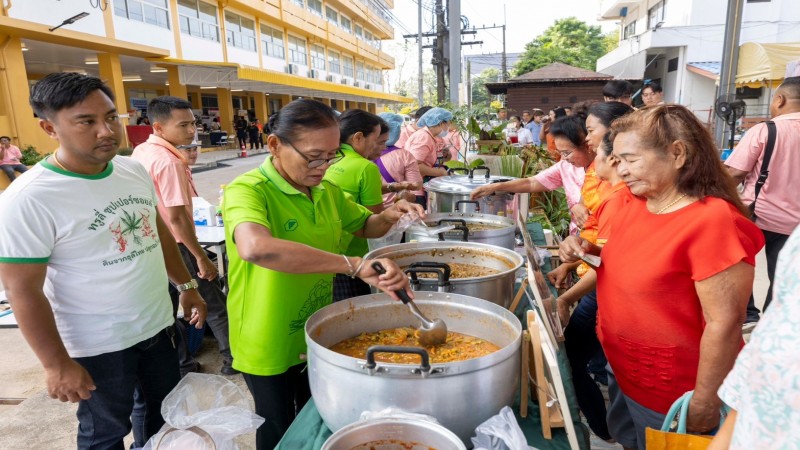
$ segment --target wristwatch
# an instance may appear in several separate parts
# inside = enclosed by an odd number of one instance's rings
[[[189,282],[175,286],[178,292],[183,292],[191,289],[195,289],[198,287],[198,283],[196,279],[191,279]]]

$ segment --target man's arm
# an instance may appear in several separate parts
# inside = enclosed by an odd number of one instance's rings
[[[188,282],[193,278],[184,263],[176,242],[165,223],[157,212],[156,217],[156,224],[162,250],[164,257],[167,274],[170,281],[177,286]],[[195,288],[180,292],[179,303],[183,309],[184,317],[189,319],[189,323],[193,325],[198,329],[202,329],[204,323],[206,319],[207,313],[206,304]]]
[[[84,368],[73,360],[68,354],[58,332],[51,307],[43,292],[43,287],[47,268],[47,264],[16,264],[0,263],[0,280],[5,288],[10,303],[13,309],[15,318],[24,337],[45,369],[45,380],[49,396],[63,401],[77,402],[82,399],[89,399],[95,387],[92,378]]]
[[[719,413],[721,402],[716,393],[733,366],[742,342],[741,328],[745,315],[745,307],[751,291],[754,277],[754,267],[744,262],[740,262],[707,279],[695,283],[695,287],[701,303],[706,324],[700,343],[700,356],[693,398],[689,406],[687,429],[691,432],[706,432],[719,425]]]
[[[749,172],[747,171],[740,170],[729,166],[726,166],[727,169],[729,174],[736,182],[738,184],[742,183]]]
[[[176,240],[180,240],[187,248],[197,260],[199,271],[198,276],[209,281],[213,280],[218,276],[217,268],[208,257],[205,251],[199,243],[196,235],[194,221],[189,215],[184,204],[179,206],[166,207],[166,219],[170,225],[170,229],[174,231]]]

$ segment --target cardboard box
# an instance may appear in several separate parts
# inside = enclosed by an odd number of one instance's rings
[[[204,199],[199,197],[195,197],[192,199],[193,213],[193,219],[196,226],[216,226],[216,207],[208,202]]]

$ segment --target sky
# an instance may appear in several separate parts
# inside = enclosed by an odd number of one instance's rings
[[[470,27],[478,27],[506,24],[506,52],[511,53],[522,52],[526,43],[530,42],[558,19],[574,16],[590,25],[598,25],[606,32],[616,29],[615,21],[598,21],[601,0],[519,0],[515,1],[501,0],[461,0],[461,15],[467,17]],[[434,0],[395,0],[392,12],[402,25],[395,24],[395,41],[384,41],[383,47],[386,52],[395,57],[396,68],[390,75],[390,81],[417,74],[417,53],[415,40],[409,40],[409,50],[404,52],[401,47],[404,42],[403,34],[417,34],[418,1],[423,1],[423,33],[433,30],[433,12]],[[480,31],[475,35],[464,36],[463,41],[483,41],[482,45],[466,46],[462,48],[463,55],[470,55],[502,52],[502,29]],[[430,67],[430,50],[424,50],[423,60],[424,68]],[[443,0],[445,6],[448,0]]]

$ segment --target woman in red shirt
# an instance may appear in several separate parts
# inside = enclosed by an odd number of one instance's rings
[[[608,417],[610,434],[626,448],[645,449],[644,428],[659,428],[671,404],[686,391],[695,390],[688,410],[688,431],[706,433],[718,426],[721,401],[716,393],[742,345],[741,327],[754,276],[755,256],[765,243],[757,227],[747,219],[732,180],[722,166],[712,137],[691,111],[679,105],[662,105],[637,111],[612,123],[613,155],[618,162],[618,172],[634,196],[629,203],[611,218],[613,235],[602,249],[602,262],[597,271],[598,311],[598,335],[614,375],[609,377],[610,403]],[[599,248],[573,236],[562,253],[567,260],[586,252],[599,254]]]

